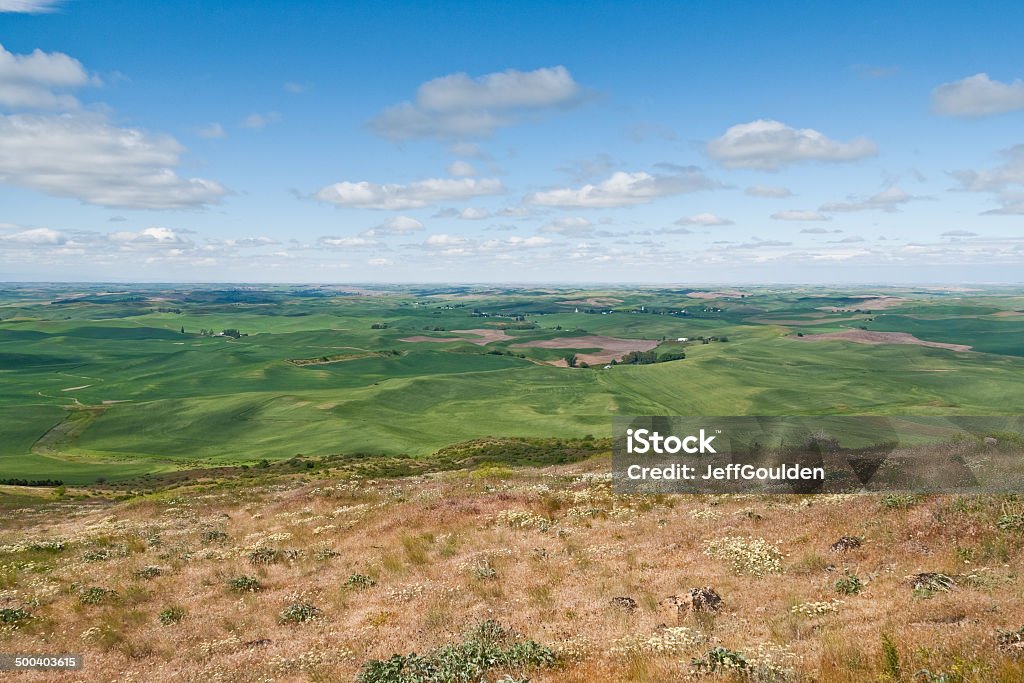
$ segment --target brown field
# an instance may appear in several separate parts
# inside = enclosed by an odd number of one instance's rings
[[[432,342],[436,343],[457,342],[468,342],[482,346],[492,342],[513,339],[513,337],[507,334],[504,330],[498,329],[471,329],[467,330],[450,330],[452,334],[470,335],[477,338],[463,337],[435,337],[420,335],[403,338],[399,341],[408,342]]]
[[[818,310],[830,312],[839,312],[850,311],[856,308],[864,310],[879,310],[892,308],[906,303],[911,300],[902,297],[890,296],[863,295],[859,297],[853,297],[863,299],[860,303],[854,306],[840,307],[819,307]]]
[[[701,291],[699,292],[690,292],[685,295],[689,298],[700,299],[738,298],[744,297],[744,293],[732,291]]]
[[[971,351],[971,346],[958,344],[935,342],[922,340],[908,333],[898,332],[877,332],[861,330],[848,330],[846,331],[810,335],[795,338],[801,341],[843,340],[868,345],[893,344],[908,344],[947,349],[960,352]]]
[[[611,297],[588,297],[590,298],[558,301],[558,303],[568,305],[582,305],[602,307],[608,307],[623,303],[622,299]]]
[[[1024,625],[1024,579],[1019,572],[1024,533],[996,525],[1001,516],[1024,518],[1024,504],[1012,499],[860,495],[796,496],[620,496],[610,493],[607,457],[584,464],[532,470],[487,469],[393,480],[350,480],[322,471],[230,486],[190,485],[123,502],[56,502],[10,514],[0,532],[1,608],[26,608],[32,619],[0,630],[0,651],[31,653],[83,652],[86,669],[76,673],[21,673],[17,681],[352,681],[366,660],[428,650],[456,641],[467,626],[491,618],[556,651],[556,665],[526,672],[534,683],[659,682],[690,679],[691,661],[717,646],[743,653],[751,665],[749,677],[720,672],[700,681],[816,682],[917,681],[914,671],[961,672],[954,680],[972,683],[1024,681],[1024,662],[997,635]],[[708,585],[722,598],[718,611],[669,610],[663,599]],[[315,607],[315,618],[302,623],[281,623],[281,613],[295,602]],[[925,572],[942,573],[938,585],[915,589],[909,576]],[[259,591],[233,591],[228,582],[243,575],[257,579]],[[856,575],[863,588],[848,595],[837,590],[836,581]],[[61,551],[30,550],[27,544],[63,540]],[[858,537],[858,547],[830,549],[843,536]],[[708,552],[728,538],[732,555]],[[371,578],[363,587],[349,585],[354,573]],[[171,608],[179,608],[180,620],[159,620]]]
[[[595,353],[577,353],[577,360],[593,365],[607,363],[613,360],[618,360],[631,351],[648,351],[657,347],[660,342],[654,340],[636,339],[627,339],[596,335],[588,336],[531,341],[512,345],[512,347],[532,347],[554,349],[573,349],[596,348],[601,350]],[[553,365],[565,366],[567,362],[563,359],[548,362]]]

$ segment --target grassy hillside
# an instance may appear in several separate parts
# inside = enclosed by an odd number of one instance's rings
[[[143,472],[357,452],[423,457],[449,444],[486,436],[607,437],[614,414],[1011,414],[1024,404],[1023,298],[1016,292],[855,291],[748,289],[734,294],[665,289],[594,291],[408,287],[376,292],[305,288],[133,287],[115,291],[54,285],[0,291],[0,477],[49,478],[59,471],[69,484],[133,477]],[[572,349],[523,347],[522,342],[583,337],[661,341],[655,353],[684,351],[686,359],[648,365],[582,368],[555,367]],[[868,345],[846,340],[810,341],[814,334],[859,330],[910,333],[921,341],[966,344],[973,350],[960,352],[905,343]],[[507,338],[476,344],[472,329],[503,330]],[[456,342],[402,341],[414,337],[462,338]],[[241,336],[209,335],[235,329]]]
[[[405,683],[395,669],[444,664],[461,680],[531,680],[537,683],[658,682],[704,674],[699,680],[767,683],[893,681],[1009,682],[1024,679],[1020,647],[1024,622],[1024,584],[1020,575],[1024,509],[1015,497],[968,498],[859,495],[813,496],[617,496],[610,493],[606,456],[581,463],[520,471],[493,465],[401,479],[354,478],[334,467],[291,475],[273,467],[112,501],[103,490],[89,489],[81,501],[19,495],[18,510],[0,533],[0,577],[4,597],[0,643],[6,652],[84,652],[86,680],[120,680],[128,670],[135,680],[334,681]],[[513,452],[531,459],[551,455],[536,444],[470,444],[450,454],[452,462]]]

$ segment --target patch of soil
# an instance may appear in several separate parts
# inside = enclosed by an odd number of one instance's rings
[[[868,345],[895,344],[907,344],[946,349],[961,352],[971,351],[971,346],[959,344],[945,343],[922,340],[908,333],[900,332],[879,332],[860,330],[845,330],[847,331],[807,335],[795,338],[801,341],[843,340]]]
[[[455,334],[475,336],[477,338],[461,337],[434,337],[419,335],[400,339],[400,341],[407,342],[432,342],[437,343],[460,342],[468,342],[482,346],[497,341],[506,341],[504,340],[514,339],[503,330],[499,329],[472,329],[468,330],[451,330],[450,332]]]
[[[628,353],[634,351],[649,351],[658,346],[659,342],[655,340],[617,338],[598,335],[590,335],[581,337],[571,337],[546,340],[538,340],[511,345],[513,347],[530,347],[554,349],[601,349],[597,352],[576,354],[578,362],[585,362],[591,365],[608,363],[612,360],[618,360]],[[567,364],[563,358],[555,361],[549,361],[549,364],[563,367]]]

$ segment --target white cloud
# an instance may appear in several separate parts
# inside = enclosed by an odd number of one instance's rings
[[[966,230],[961,229],[959,230],[951,230],[941,233],[940,237],[974,237],[978,236],[978,233]]]
[[[217,201],[227,192],[221,185],[205,179],[180,177],[174,172],[184,148],[170,136],[148,134],[134,129],[115,127],[98,115],[16,115],[0,116],[0,182],[107,207],[173,209],[203,206]]]
[[[587,184],[577,188],[557,188],[532,194],[525,199],[529,203],[551,207],[604,208],[631,206],[647,203],[663,197],[709,189],[716,187],[716,183],[708,178],[698,167],[685,167],[676,169],[669,173],[651,175],[645,172],[616,172],[607,179],[597,184]]]
[[[451,163],[447,168],[449,175],[456,177],[476,176],[476,170],[472,165],[464,161],[458,160]]]
[[[425,226],[419,220],[406,216],[397,216],[389,219],[379,226],[373,229],[374,231],[391,234],[406,234],[423,230]]]
[[[261,129],[272,123],[280,122],[281,118],[280,112],[270,112],[266,114],[253,113],[246,117],[240,124],[242,127],[252,129]]]
[[[407,184],[377,184],[364,181],[358,182],[340,182],[322,188],[314,196],[317,200],[345,207],[399,210],[424,207],[441,201],[460,200],[481,196],[500,194],[505,190],[498,179],[440,179],[434,178]]]
[[[560,234],[570,236],[581,236],[591,234],[594,229],[592,222],[585,218],[581,217],[563,217],[551,221],[540,228],[541,232],[553,234]]]
[[[525,72],[511,69],[474,78],[462,72],[438,78],[422,84],[418,89],[414,101],[406,101],[387,108],[369,122],[369,127],[380,136],[395,140],[422,138],[452,139],[490,136],[496,128],[518,124],[525,117],[574,106],[583,100],[585,91],[562,65]]]
[[[464,238],[447,234],[435,234],[428,237],[423,244],[428,247],[437,248],[444,248],[463,245],[468,241]]]
[[[770,198],[784,198],[792,196],[793,193],[787,188],[783,186],[774,186],[756,185],[745,188],[745,195],[752,196]]]
[[[34,14],[54,12],[64,0],[0,0],[0,13],[23,13]]]
[[[80,62],[63,53],[57,52],[47,53],[37,49],[29,54],[13,54],[0,45],[0,106],[16,109],[74,109],[80,105],[74,96],[55,91],[77,88],[98,82],[90,77]]]
[[[802,229],[801,228],[800,233],[805,234],[821,234],[840,233],[843,231],[838,229],[834,229],[830,230],[819,226],[815,227],[811,227]]]
[[[393,265],[393,261],[386,258],[372,258],[367,261],[368,264],[374,266],[389,266]]]
[[[942,84],[932,91],[932,107],[935,112],[943,115],[967,118],[976,118],[1000,114],[1024,108],[1024,80],[1017,79],[1010,83],[991,80],[986,73],[979,73],[961,80]]]
[[[830,218],[817,211],[809,210],[787,210],[777,212],[771,215],[771,219],[787,221],[826,221]]]
[[[210,139],[214,139],[223,138],[225,135],[225,131],[223,127],[220,123],[214,122],[197,129],[196,134],[200,137]]]
[[[15,243],[25,245],[53,245],[64,244],[67,240],[65,235],[49,228],[36,228],[19,231],[11,234],[0,236],[0,242],[11,243]]]
[[[867,198],[851,198],[847,201],[841,202],[828,203],[821,206],[820,210],[824,212],[852,212],[870,210],[879,210],[891,213],[898,211],[900,206],[911,201],[922,199],[922,197],[912,196],[900,188],[894,186]]]
[[[720,217],[712,213],[703,213],[692,216],[681,218],[674,222],[678,225],[720,226],[730,225],[734,224],[732,220]]]
[[[1003,206],[984,212],[991,215],[1017,215],[1024,214],[1024,144],[1018,144],[1002,152],[1005,162],[997,167],[986,170],[964,170],[956,171],[950,174],[961,184],[960,190],[971,192],[990,192],[998,198]]]
[[[355,236],[351,237],[321,237],[317,243],[327,246],[337,248],[366,248],[379,246],[379,242],[371,237],[361,236]]]
[[[480,220],[487,219],[491,214],[486,209],[473,207],[468,207],[459,212],[458,217],[463,220]]]
[[[875,143],[863,137],[845,143],[833,140],[813,129],[796,129],[774,120],[757,120],[753,122],[731,126],[723,135],[708,142],[706,149],[709,156],[728,168],[741,168],[767,170],[774,170],[789,164],[807,161],[824,161],[829,162],[852,161],[877,154],[878,149]]]
[[[116,243],[127,244],[160,245],[176,245],[191,244],[189,240],[168,227],[149,227],[136,232],[128,231],[113,232],[108,235],[109,240]]]

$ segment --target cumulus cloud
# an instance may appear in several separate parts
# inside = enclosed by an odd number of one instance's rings
[[[681,218],[674,222],[678,225],[719,226],[732,225],[734,221],[720,217],[712,213],[701,213],[693,216]]]
[[[58,245],[63,244],[67,241],[67,237],[62,233],[52,229],[43,227],[23,230],[5,235],[0,235],[0,242],[7,244],[12,243],[22,245]]]
[[[594,230],[593,223],[587,219],[582,217],[562,217],[549,222],[541,227],[540,231],[545,233],[566,235],[569,236],[581,236],[591,234]]]
[[[109,207],[159,209],[177,209],[203,206],[217,201],[227,192],[219,183],[199,178],[182,178],[174,172],[184,148],[170,136],[148,134],[138,130],[113,126],[99,115],[20,115],[0,116],[0,182],[36,190],[55,196],[77,198],[84,202]]]
[[[78,88],[99,82],[88,74],[79,61],[63,53],[57,52],[48,53],[37,49],[29,54],[13,54],[0,45],[0,106],[12,109],[73,109],[79,106],[78,100],[73,96],[60,91]]]
[[[900,206],[911,201],[922,199],[922,197],[914,196],[907,193],[899,187],[894,186],[867,198],[851,198],[847,201],[830,203],[825,204],[820,207],[820,211],[827,212],[851,212],[871,210],[878,210],[893,213],[899,211]]]
[[[480,196],[495,195],[505,192],[502,183],[496,179],[485,179],[463,178],[459,179],[433,178],[406,184],[376,184],[365,181],[357,182],[339,182],[320,189],[314,196],[317,200],[343,207],[400,210],[427,206],[443,201],[462,200]]]
[[[372,229],[374,233],[397,234],[407,234],[423,230],[424,226],[422,222],[414,218],[406,216],[397,216],[389,219],[380,225]]]
[[[54,12],[63,2],[63,0],[0,0],[0,13],[18,13],[37,14]]]
[[[776,220],[791,221],[824,221],[829,220],[829,217],[817,211],[809,210],[787,210],[777,212],[772,214],[771,218]]]
[[[462,220],[480,220],[487,219],[490,215],[489,211],[482,208],[468,207],[461,210],[458,214],[458,218]]]
[[[1024,109],[1024,80],[1018,79],[1008,83],[993,80],[984,72],[956,81],[942,84],[932,91],[932,108],[936,113],[948,116],[967,118],[979,118]]]
[[[820,234],[839,233],[843,230],[835,229],[830,230],[822,227],[812,227],[808,228],[800,229],[800,233],[805,234]]]
[[[319,238],[318,243],[324,246],[336,248],[344,248],[348,249],[357,248],[366,248],[379,246],[379,241],[371,237],[365,236],[339,237],[332,237],[328,236]]]
[[[708,178],[698,167],[672,167],[664,173],[651,174],[646,172],[617,172],[598,184],[587,184],[577,188],[556,188],[531,194],[525,199],[529,203],[544,206],[567,208],[608,208],[630,206],[648,203],[664,197],[714,188],[718,184]]]
[[[793,193],[787,188],[783,186],[776,186],[754,185],[746,188],[744,192],[748,196],[752,196],[770,198],[784,198],[792,196]]]
[[[122,231],[110,233],[107,238],[112,242],[123,244],[162,245],[176,245],[191,244],[191,241],[171,228],[159,227],[148,227],[139,231]]]
[[[422,138],[452,139],[490,136],[496,128],[514,125],[529,116],[536,116],[578,105],[585,97],[585,91],[562,65],[525,72],[511,69],[474,78],[462,72],[434,79],[420,85],[413,101],[405,101],[385,109],[368,123],[369,128],[382,137],[394,140]]]
[[[708,142],[706,148],[707,154],[725,167],[767,170],[774,170],[793,163],[809,161],[840,162],[856,160],[877,154],[878,149],[875,143],[863,137],[845,143],[830,139],[815,129],[796,129],[775,120],[757,120],[753,122],[731,126],[723,135]]]

